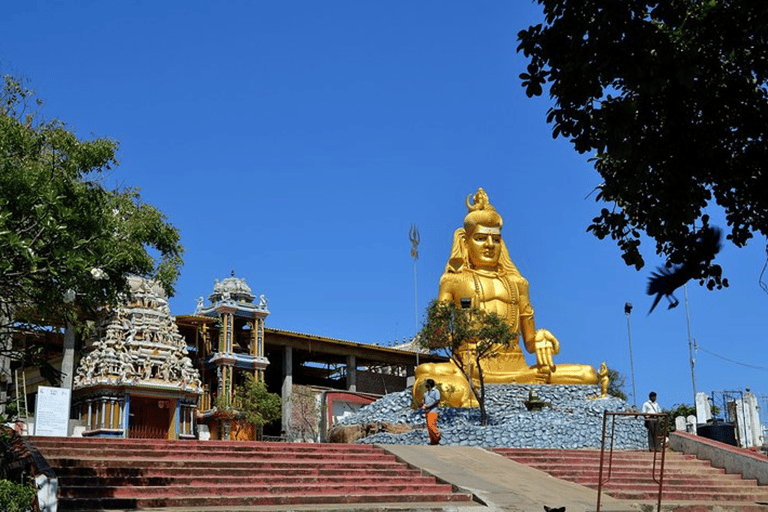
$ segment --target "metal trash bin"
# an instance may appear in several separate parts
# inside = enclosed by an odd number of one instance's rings
[[[735,433],[735,427],[733,423],[727,423],[716,419],[704,424],[699,424],[697,427],[697,433],[699,436],[734,446],[738,446]]]

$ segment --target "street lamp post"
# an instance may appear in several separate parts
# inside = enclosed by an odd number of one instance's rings
[[[633,405],[636,409],[637,406],[636,401],[636,393],[635,380],[633,359],[632,346],[630,319],[631,312],[633,308],[632,303],[626,302],[624,307],[624,311],[627,318],[628,337],[629,345],[629,351],[631,374],[633,394]]]

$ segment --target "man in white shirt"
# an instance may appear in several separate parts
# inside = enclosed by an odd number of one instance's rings
[[[648,437],[649,451],[660,451],[662,445],[659,434],[659,417],[652,417],[646,416],[645,425],[648,431]],[[657,394],[652,391],[649,395],[649,400],[644,403],[642,407],[642,412],[648,414],[659,414],[662,412],[656,401]]]

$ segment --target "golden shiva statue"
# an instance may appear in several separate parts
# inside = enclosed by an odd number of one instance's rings
[[[466,202],[469,212],[464,221],[464,226],[455,232],[450,258],[439,284],[438,301],[452,301],[460,307],[462,298],[470,298],[472,307],[495,313],[504,318],[514,332],[519,333],[528,352],[536,354],[536,365],[528,367],[517,339],[507,347],[499,345],[492,357],[481,361],[485,383],[597,384],[598,376],[590,365],[566,364],[554,365],[553,356],[559,353],[560,345],[556,337],[546,329],[536,329],[533,309],[529,299],[529,283],[517,270],[501,237],[502,219],[491,204],[485,192],[481,187],[470,204],[471,193]],[[422,364],[415,369],[416,380],[413,390],[415,404],[423,394],[425,381],[432,377],[441,389],[443,402],[456,407],[477,406],[465,377],[453,362]],[[472,372],[474,384],[479,385],[476,367]]]

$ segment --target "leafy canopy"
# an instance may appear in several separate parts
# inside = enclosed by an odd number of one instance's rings
[[[616,397],[626,401],[628,396],[624,393],[624,389],[626,378],[619,371],[608,367],[608,373],[609,383],[607,391],[608,395]]]
[[[250,372],[246,377],[244,384],[236,389],[236,406],[240,417],[246,422],[257,428],[260,428],[280,418],[282,413],[281,404],[281,397],[277,394],[268,392],[265,384],[255,378]]]
[[[12,76],[5,76],[0,98],[0,254],[0,299],[17,313],[21,307],[34,308],[36,316],[62,315],[65,297],[81,308],[96,307],[116,303],[118,294],[127,288],[126,275],[131,274],[158,279],[170,296],[173,292],[173,285],[179,273],[183,251],[178,230],[167,222],[165,216],[153,206],[142,203],[136,189],[106,189],[103,183],[104,173],[117,164],[116,153],[118,142],[107,138],[80,140],[63,122],[38,120],[36,113],[27,111],[34,94]]]
[[[696,240],[709,227],[708,205],[715,203],[723,209],[729,229],[726,238],[740,248],[757,232],[768,236],[768,180],[765,169],[768,162],[768,2],[740,0],[537,0],[544,8],[545,22],[518,32],[519,49],[529,60],[526,72],[520,75],[528,97],[539,96],[547,85],[554,104],[546,118],[553,126],[553,137],[567,137],[579,153],[590,153],[603,182],[598,187],[597,200],[608,204],[587,228],[599,238],[612,237],[620,248],[625,262],[639,269],[645,264],[639,249],[641,231],[656,241],[656,251],[672,266],[698,257]],[[720,267],[712,262],[715,254],[709,254],[693,277],[710,288],[727,286]]]
[[[183,250],[178,232],[155,207],[141,202],[137,189],[107,189],[103,183],[106,172],[116,165],[117,142],[107,138],[80,140],[62,121],[40,119],[36,110],[43,105],[21,81],[6,74],[0,87],[0,256],[0,364],[0,386],[10,378],[9,360],[23,361],[23,366],[40,366],[41,373],[53,384],[58,380],[58,373],[50,364],[49,350],[61,350],[45,342],[49,326],[61,325],[65,319],[82,328],[83,320],[100,308],[116,304],[121,293],[128,290],[127,276],[131,274],[156,279],[170,296],[181,267]],[[15,347],[11,341],[13,331],[26,331],[26,346]]]
[[[456,306],[454,302],[433,300],[428,307],[425,321],[417,338],[420,345],[434,353],[442,354],[450,359],[461,371],[468,382],[472,382],[472,375],[477,374],[480,389],[471,388],[480,408],[482,425],[486,425],[487,417],[485,406],[485,387],[483,369],[481,361],[495,357],[498,347],[508,347],[518,336],[502,318],[494,313],[490,313],[475,307],[463,309]]]

